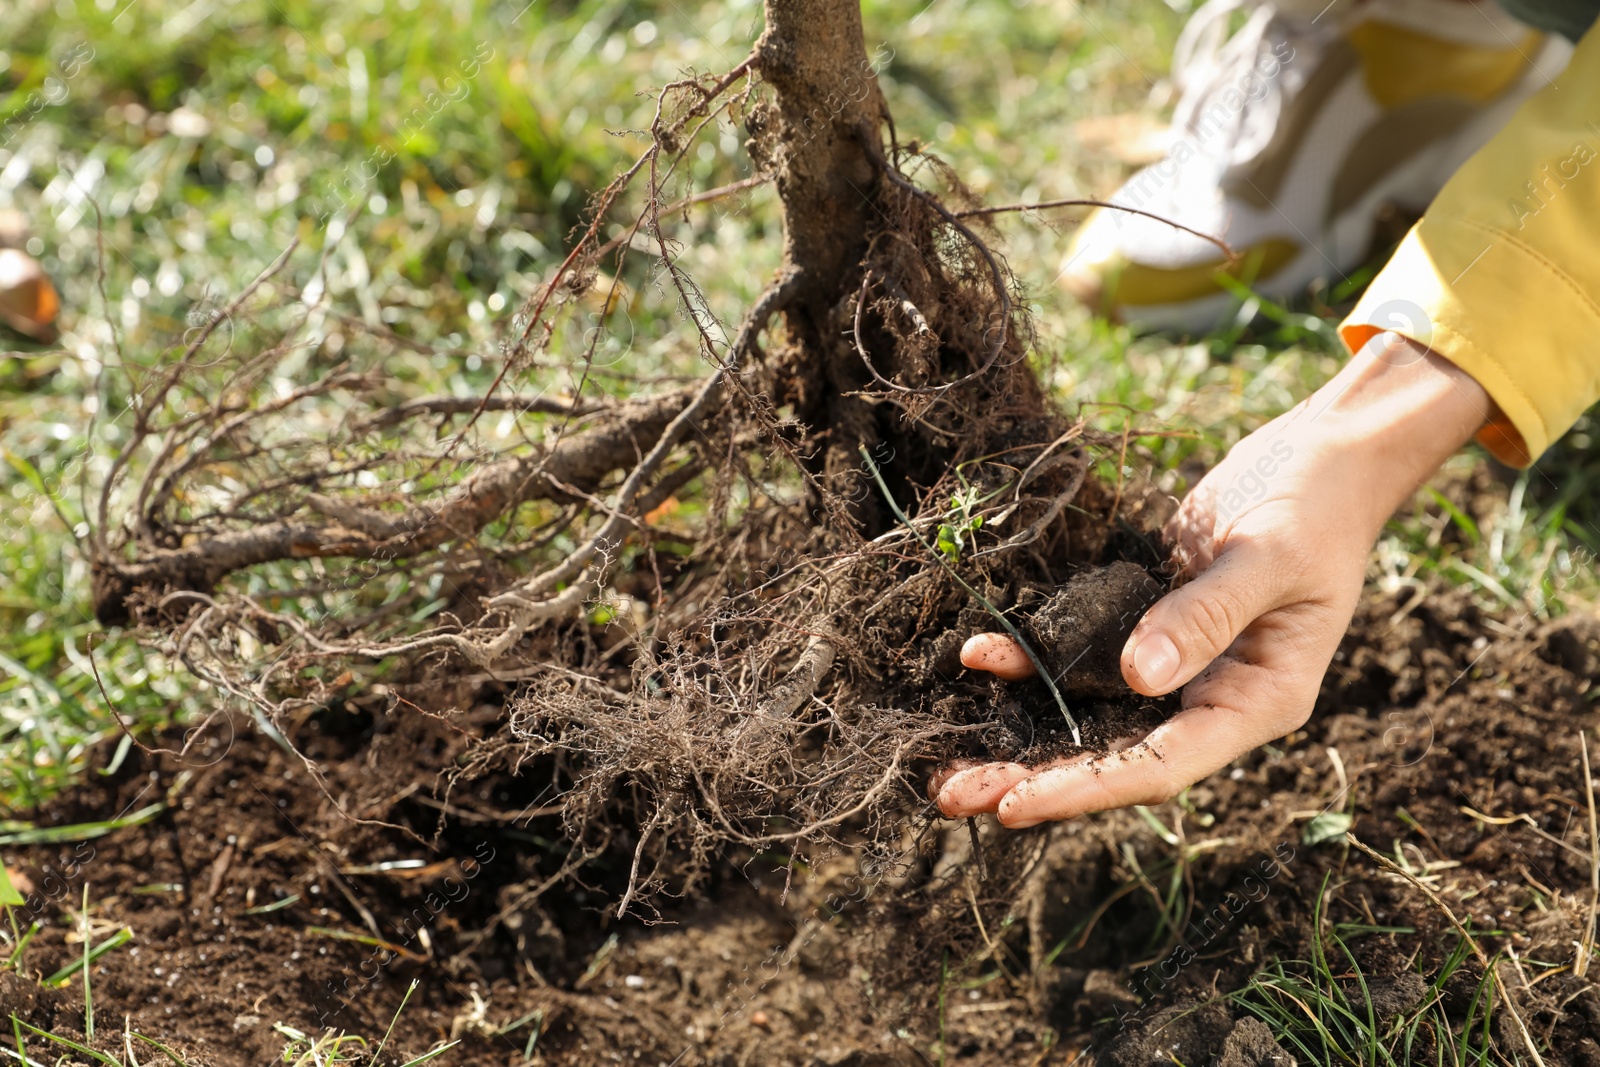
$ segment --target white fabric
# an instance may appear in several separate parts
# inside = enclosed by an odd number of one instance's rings
[[[1499,129],[1526,96],[1563,68],[1572,46],[1549,37],[1524,78],[1457,133],[1412,156],[1335,219],[1327,216],[1332,184],[1353,145],[1381,114],[1358,69],[1350,73],[1315,113],[1268,208],[1230,198],[1223,190],[1229,177],[1245,181],[1252,164],[1272,140],[1289,104],[1323,60],[1327,47],[1352,20],[1285,14],[1277,5],[1246,0],[1210,0],[1193,14],[1174,49],[1173,80],[1182,92],[1174,113],[1168,158],[1133,175],[1110,200],[1224,239],[1243,251],[1271,238],[1289,239],[1303,249],[1293,262],[1255,288],[1275,298],[1301,292],[1317,277],[1337,282],[1367,252],[1378,205],[1392,202],[1421,211],[1460,163]],[[1218,261],[1218,246],[1155,219],[1120,211],[1101,210],[1079,232],[1062,273],[1116,271],[1118,262],[1173,269]],[[1428,33],[1461,40],[1489,25],[1496,47],[1509,47],[1501,26],[1468,0],[1370,0],[1359,5],[1360,18],[1413,22],[1433,21]],[[1157,326],[1205,329],[1228,300],[1222,297],[1159,309],[1121,308],[1123,317]],[[1239,30],[1227,32],[1241,12],[1249,12]],[[1512,42],[1528,32],[1515,23]],[[1336,0],[1339,6],[1354,7],[1353,0]]]
[[[1283,63],[1274,48],[1287,44],[1296,56],[1291,21],[1281,18],[1273,3],[1252,4],[1249,0],[1209,0],[1191,18],[1175,43],[1172,79],[1181,92],[1171,125],[1186,136],[1206,135],[1206,144],[1231,163],[1242,163],[1254,158],[1271,139],[1287,95],[1300,85],[1286,85],[1286,77],[1295,63]],[[1211,125],[1202,126],[1201,117],[1215,117],[1233,115],[1226,132],[1219,139]],[[1232,36],[1226,32],[1235,12],[1253,7],[1244,25]],[[1236,111],[1225,105],[1222,96],[1232,91],[1246,95],[1247,105]]]

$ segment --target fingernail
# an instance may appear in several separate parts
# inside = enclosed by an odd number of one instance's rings
[[[1173,641],[1163,633],[1156,632],[1147,635],[1140,640],[1133,651],[1133,664],[1139,677],[1149,689],[1164,692],[1170,688],[1177,677],[1181,664],[1180,655]]]
[[[1026,805],[1014,795],[1005,797],[998,806],[996,813],[998,819],[1007,829],[1018,830],[1030,828],[1045,821],[1026,812]]]

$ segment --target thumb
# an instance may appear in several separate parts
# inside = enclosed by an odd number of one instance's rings
[[[1227,649],[1242,632],[1261,615],[1279,605],[1282,591],[1281,572],[1269,565],[1263,552],[1241,545],[1224,554],[1194,580],[1173,591],[1152,606],[1127,640],[1120,660],[1124,677],[1132,689],[1149,696],[1164,695],[1187,683]]]

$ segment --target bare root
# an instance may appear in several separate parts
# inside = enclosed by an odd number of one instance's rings
[[[964,751],[1020,751],[1037,742],[1033,725],[951,667],[950,635],[985,622],[970,585],[1003,608],[1108,551],[1119,503],[1087,475],[1095,434],[1051,409],[1026,361],[1030,337],[1003,260],[986,242],[970,195],[935,162],[883,137],[877,88],[829,120],[826,151],[861,180],[868,210],[829,232],[814,218],[799,237],[795,213],[832,175],[806,156],[795,78],[807,59],[784,52],[771,36],[728,75],[675,81],[659,93],[649,149],[597,198],[571,252],[514,319],[494,382],[474,396],[395,396],[385,366],[400,351],[440,357],[430,346],[342,317],[279,280],[287,253],[193,336],[166,368],[127,371],[135,386],[135,432],[121,444],[101,488],[92,562],[96,613],[104,622],[132,622],[168,653],[286,735],[355,686],[382,686],[392,705],[437,711],[509,690],[506,720],[450,778],[468,778],[492,766],[535,767],[550,777],[571,848],[561,879],[610,848],[626,848],[630,870],[620,908],[645,907],[657,891],[689,892],[719,851],[848,843],[878,848],[931,818],[920,786],[928,767]],[[701,132],[733,116],[750,128],[762,174],[713,192],[720,196],[776,178],[790,225],[790,260],[729,336],[677,259],[671,220],[710,195],[671,196],[679,166]],[[602,329],[560,341],[561,323],[588,299],[612,308],[621,282],[598,283],[601,257],[620,280],[638,239],[655,249],[650,269],[676,301],[709,374],[692,386],[627,401],[594,390]],[[319,356],[314,326],[335,319],[361,336],[340,357]],[[965,587],[922,549],[951,530]],[[643,210],[614,224],[635,180],[646,182]],[[865,447],[896,500],[886,501],[858,461]],[[280,386],[289,364],[319,367],[307,386]],[[937,193],[906,177],[918,160],[942,178]],[[692,522],[671,519],[681,493],[695,501]],[[539,376],[553,362],[568,372],[565,391]]]

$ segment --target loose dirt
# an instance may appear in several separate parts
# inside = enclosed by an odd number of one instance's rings
[[[420,980],[384,1055],[417,1056],[441,1039],[462,1039],[434,1063],[501,1064],[536,1063],[919,1064],[943,1062],[1063,1065],[1087,1049],[1096,1063],[1287,1064],[1270,1031],[1227,998],[1272,958],[1309,959],[1318,897],[1328,921],[1410,931],[1348,935],[1380,1016],[1414,1007],[1455,939],[1447,921],[1423,895],[1340,842],[1304,843],[1318,813],[1350,813],[1354,835],[1423,876],[1493,952],[1515,950],[1523,971],[1501,967],[1524,1023],[1549,1046],[1546,1063],[1600,1064],[1600,995],[1569,968],[1590,902],[1591,853],[1577,734],[1594,723],[1593,683],[1600,674],[1600,621],[1586,617],[1543,624],[1485,616],[1455,594],[1364,602],[1307,726],[1151,813],[1188,845],[1180,931],[1158,920],[1160,893],[1141,878],[1175,851],[1137,812],[1114,813],[1021,833],[915,818],[896,849],[864,854],[723,853],[695,899],[662,902],[659,923],[613,917],[631,842],[625,839],[562,888],[532,899],[565,858],[560,823],[535,775],[495,772],[448,792],[435,774],[460,759],[500,713],[491,701],[448,721],[354,704],[313,716],[298,739],[322,781],[299,758],[243,724],[211,730],[182,758],[132,753],[112,775],[97,775],[32,817],[42,826],[81,823],[166,804],[158,816],[92,840],[7,851],[43,929],[25,957],[29,975],[48,975],[79,954],[77,904],[87,883],[96,943],[126,924],[134,939],[93,966],[98,1046],[121,1053],[122,1021],[201,1064],[271,1063],[291,1040],[273,1026],[382,1035],[411,980]],[[0,1008],[60,1037],[83,1041],[82,990],[0,975]],[[1465,1015],[1479,970],[1472,963],[1442,992],[1449,1010]],[[1503,1006],[1492,1020],[1501,1050],[1523,1049]]]

